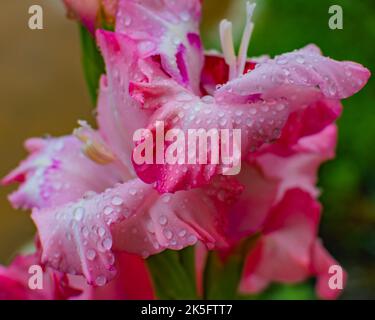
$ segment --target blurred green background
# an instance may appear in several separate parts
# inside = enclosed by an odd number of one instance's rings
[[[2,0],[0,15],[0,69],[2,73],[0,80],[0,144],[1,150],[0,173],[2,177],[26,155],[21,146],[26,137],[39,136],[48,133],[54,135],[70,133],[78,118],[91,119],[90,101],[81,70],[78,31],[75,24],[67,20],[60,0]],[[339,141],[336,159],[324,165],[321,170],[319,185],[322,190],[322,200],[324,207],[321,235],[327,248],[347,270],[349,274],[348,285],[342,297],[348,299],[375,298],[375,165],[375,105],[375,81],[372,77],[367,86],[358,94],[344,102],[345,110],[339,122]],[[274,55],[293,50],[314,42],[321,48],[324,54],[338,60],[353,60],[364,65],[375,73],[375,0],[313,0],[258,0],[255,16],[255,28],[249,51],[250,57],[265,54]],[[0,188],[0,263],[6,263],[19,247],[32,238],[34,230],[28,214],[12,210],[6,200],[6,196],[13,188]],[[235,34],[239,39],[244,21],[244,0],[204,0],[203,38],[207,48],[218,48],[218,22],[227,16],[234,22]],[[313,298],[313,281],[295,286],[273,286],[260,297],[266,298]],[[31,4],[40,4],[44,7],[45,29],[41,31],[32,31],[27,28],[28,9]],[[334,4],[342,6],[344,14],[344,30],[331,30],[328,26],[328,8]]]

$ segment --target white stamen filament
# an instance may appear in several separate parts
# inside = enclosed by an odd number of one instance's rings
[[[233,42],[232,27],[232,23],[225,19],[221,21],[220,26],[220,39],[225,61],[229,67],[229,78],[230,80],[236,77],[237,71],[237,61],[234,49]]]
[[[246,6],[247,15],[246,20],[246,24],[244,29],[239,51],[238,58],[236,57],[234,49],[232,31],[232,23],[225,19],[221,21],[220,26],[220,37],[222,49],[225,61],[229,67],[229,81],[243,74],[245,68],[247,57],[247,53],[252,33],[254,28],[254,24],[252,20],[253,13],[256,6],[256,4],[251,4],[247,1]]]
[[[247,57],[247,53],[251,37],[254,27],[254,23],[252,22],[252,18],[254,10],[256,6],[256,4],[251,4],[247,1],[246,8],[247,12],[246,25],[243,34],[239,51],[238,60],[238,65],[237,76],[238,76],[242,75],[245,68]]]

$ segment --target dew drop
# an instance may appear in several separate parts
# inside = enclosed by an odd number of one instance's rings
[[[112,245],[112,240],[111,238],[107,238],[105,239],[104,239],[102,244],[104,249],[109,250],[111,249]]]
[[[166,216],[163,215],[159,217],[159,223],[162,225],[166,225],[168,221]]]
[[[170,195],[165,195],[162,197],[162,201],[165,203],[168,203],[170,201],[171,197]]]
[[[86,238],[88,237],[89,233],[89,232],[88,228],[84,226],[81,230],[82,235]]]
[[[77,207],[73,212],[73,216],[75,220],[80,221],[83,217],[85,213],[85,209],[82,207]]]
[[[204,96],[201,98],[202,102],[209,104],[212,104],[214,102],[214,98],[212,96],[208,95]]]
[[[117,196],[115,196],[114,198],[113,196],[111,203],[116,206],[119,206],[123,204],[123,199],[121,197]]]
[[[276,62],[276,63],[280,65],[284,65],[288,63],[288,59],[285,57],[281,57],[277,59]]]
[[[182,238],[183,237],[186,235],[187,231],[184,229],[183,229],[178,232],[178,236]]]
[[[301,56],[299,56],[296,58],[296,62],[300,64],[304,64],[305,61],[303,57]]]
[[[163,232],[165,236],[168,240],[172,239],[173,235],[172,231],[168,229],[165,229]]]
[[[113,212],[113,208],[109,206],[106,206],[104,209],[104,213],[105,215],[109,215]]]
[[[337,91],[335,85],[331,84],[328,89],[330,95],[333,96],[335,95]]]
[[[285,109],[285,105],[281,104],[279,104],[276,106],[276,109],[277,111],[281,111]]]
[[[196,236],[194,235],[190,235],[187,240],[189,242],[187,243],[194,244],[198,241],[196,240],[198,240]]]
[[[105,234],[105,229],[103,227],[99,227],[97,231],[98,235],[101,237],[103,237]]]
[[[95,284],[98,286],[104,286],[106,284],[107,280],[105,276],[101,275],[97,277],[95,281]]]
[[[96,255],[96,254],[95,250],[91,249],[90,249],[86,252],[86,256],[88,260],[93,261],[95,259]]]

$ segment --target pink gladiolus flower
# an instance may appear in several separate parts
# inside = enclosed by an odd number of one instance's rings
[[[258,292],[274,281],[291,283],[313,276],[318,276],[318,294],[326,298],[334,297],[325,280],[328,265],[334,262],[316,239],[321,207],[317,201],[316,177],[319,164],[333,157],[336,140],[336,128],[333,123],[341,112],[340,100],[355,94],[365,85],[370,75],[367,69],[353,62],[340,62],[324,57],[316,46],[312,45],[274,58],[247,59],[247,51],[253,26],[252,17],[254,5],[247,5],[247,21],[238,56],[234,53],[230,22],[224,20],[219,27],[223,54],[204,53],[199,34],[201,1],[118,0],[115,32],[96,30],[96,39],[106,64],[106,74],[101,77],[97,112],[97,131],[82,122],[72,135],[56,138],[27,140],[26,147],[31,155],[3,180],[4,184],[19,182],[21,187],[9,197],[14,206],[33,210],[32,217],[38,229],[42,263],[51,270],[69,275],[69,285],[82,290],[83,297],[98,297],[98,287],[104,286],[101,298],[114,287],[107,296],[128,297],[133,293],[117,292],[116,281],[131,281],[132,262],[144,268],[142,261],[133,260],[159,253],[166,249],[178,250],[202,242],[208,249],[229,250],[243,237],[260,235],[248,256],[240,289],[247,292]],[[185,133],[190,129],[241,129],[242,172],[236,177],[223,176],[223,164],[136,164],[132,158],[134,148],[133,135],[136,130],[147,128],[154,134],[156,120],[164,121],[169,129],[180,129]],[[100,2],[79,2],[66,0],[67,4],[79,15],[86,26],[93,31]],[[135,297],[152,297],[146,270],[141,271],[144,287]],[[74,286],[74,278],[81,280],[85,277],[90,287]],[[16,290],[20,280],[10,277],[8,281]],[[139,257],[124,256],[130,253]]]
[[[118,262],[120,272],[110,284],[104,287],[96,287],[88,285],[84,278],[61,273],[50,268],[44,268],[43,273],[42,288],[37,290],[30,288],[29,284],[30,278],[29,267],[35,265],[39,265],[40,259],[37,254],[16,257],[12,263],[8,268],[0,267],[0,300],[64,300],[68,299],[79,300],[107,300],[128,299],[126,300],[141,299],[153,299],[153,288],[145,265],[141,258],[130,254],[122,253],[118,255]]]

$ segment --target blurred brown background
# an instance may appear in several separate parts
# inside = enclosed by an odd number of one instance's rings
[[[79,33],[76,24],[66,19],[62,1],[54,0],[1,0],[0,21],[0,68],[1,72],[0,83],[0,148],[1,152],[0,169],[0,176],[3,177],[25,157],[26,153],[23,148],[25,138],[47,134],[56,135],[69,134],[76,124],[77,119],[90,117],[91,111],[90,102],[82,72],[80,57]],[[7,195],[14,188],[10,187],[5,188],[0,187],[0,263],[7,263],[14,252],[28,240],[33,238],[34,228],[28,212],[13,210],[7,200]],[[33,4],[41,4],[44,10],[44,30],[29,30],[28,25],[29,14],[28,9]]]

